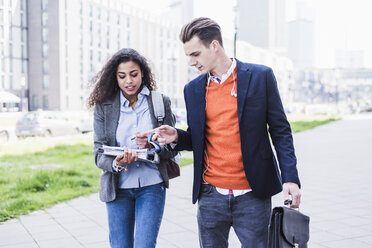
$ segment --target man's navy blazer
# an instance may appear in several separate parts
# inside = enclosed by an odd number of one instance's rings
[[[275,77],[271,68],[265,66],[241,62],[237,60],[237,104],[242,156],[245,174],[252,189],[252,193],[258,197],[264,199],[282,191],[282,183],[291,182],[300,185],[296,164],[296,159],[290,125],[287,120],[280,97]],[[205,95],[205,90],[207,75],[203,74],[188,83],[184,88],[184,95],[186,106],[188,127],[187,131],[177,129],[178,135],[176,150],[192,150],[194,158],[193,204],[198,200],[202,180],[203,164],[203,153],[205,142],[205,110],[206,106]],[[276,151],[277,160],[272,150],[268,132]],[[225,97],[234,97],[230,95]]]

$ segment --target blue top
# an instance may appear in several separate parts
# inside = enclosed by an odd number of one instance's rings
[[[143,132],[154,128],[151,119],[147,97],[151,93],[145,85],[138,95],[138,99],[134,109],[129,106],[129,102],[125,97],[121,91],[120,96],[120,114],[119,121],[116,133],[116,138],[117,144],[121,147],[126,147],[134,149],[138,149],[134,140],[130,140],[135,134],[137,132]],[[121,171],[119,179],[119,188],[137,188],[157,184],[163,181],[156,164],[136,161],[127,166],[127,171]]]

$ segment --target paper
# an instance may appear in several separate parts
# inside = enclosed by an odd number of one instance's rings
[[[160,161],[160,159],[157,153],[155,152],[148,151],[147,149],[130,149],[136,151],[138,157],[138,161],[140,161],[154,163],[158,164]],[[115,157],[124,153],[124,148],[120,147],[109,146],[103,145],[100,149],[103,153],[104,154],[110,156],[115,156]]]
[[[123,147],[119,147],[109,146],[104,145],[102,146],[103,154],[111,156],[117,156],[124,153],[124,149]],[[136,151],[137,154],[139,159],[147,159],[147,149],[130,149]]]

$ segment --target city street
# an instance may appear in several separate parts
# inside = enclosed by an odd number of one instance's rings
[[[334,122],[306,131],[294,135],[295,148],[298,159],[298,167],[302,184],[302,203],[299,210],[310,217],[310,237],[309,248],[345,248],[356,247],[361,248],[372,247],[372,201],[371,194],[372,182],[371,178],[372,172],[372,115],[361,115]],[[0,247],[14,248],[43,247],[108,247],[108,237],[105,205],[98,198],[98,194],[93,194],[88,196],[75,199],[44,210],[40,210],[3,223],[0,227]],[[196,205],[191,204],[192,176],[193,170],[192,166],[184,166],[181,171],[181,177],[172,180],[168,191],[165,212],[158,240],[158,248],[190,248],[199,247],[196,220]],[[230,240],[230,247],[240,247],[239,241],[232,230]],[[273,198],[273,206],[282,205],[282,196],[279,194]],[[191,153],[186,153],[182,156],[191,156]]]

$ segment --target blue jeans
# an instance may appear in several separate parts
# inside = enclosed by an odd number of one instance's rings
[[[119,189],[118,195],[114,201],[106,203],[108,215],[109,233],[110,244],[112,248],[148,248],[155,247],[158,234],[164,210],[165,200],[165,188],[163,183],[153,185],[139,188],[127,189]]]
[[[268,228],[271,211],[271,198],[263,200],[255,197],[251,192],[235,197],[233,194],[223,195],[217,192],[215,187],[209,184],[202,184],[201,191],[198,203],[198,211],[197,216],[199,231],[199,237],[200,247],[205,248],[223,248],[228,247],[228,239],[230,228],[233,227],[236,234],[244,248],[267,248]]]

